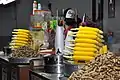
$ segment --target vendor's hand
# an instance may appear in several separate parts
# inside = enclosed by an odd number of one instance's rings
[[[86,26],[87,25],[86,22],[83,22],[79,24],[82,26]]]

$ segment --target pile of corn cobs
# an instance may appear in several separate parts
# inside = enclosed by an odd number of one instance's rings
[[[88,64],[84,64],[86,65],[81,69],[77,71],[72,73],[72,74],[69,78],[69,80],[120,80],[120,56],[116,56],[116,55],[112,53],[108,53],[106,54],[102,54],[98,56],[93,60],[89,63]]]
[[[34,50],[30,47],[28,46],[23,46],[19,48],[12,51],[12,57],[17,58],[29,58],[38,57],[40,55],[36,53],[38,52]]]

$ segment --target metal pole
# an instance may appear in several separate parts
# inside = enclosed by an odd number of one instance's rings
[[[108,18],[115,18],[115,0],[108,0]]]
[[[98,20],[100,24],[101,30],[103,30],[103,22],[104,10],[104,0],[98,0]]]
[[[17,16],[18,18],[17,11],[17,6],[18,2],[16,1],[14,4],[14,15],[15,25],[17,29],[17,23],[18,25],[17,19],[18,21]]]
[[[104,4],[103,6],[104,2],[103,4],[104,0],[99,0],[98,5],[98,16],[100,20],[103,20],[103,8]]]
[[[92,21],[95,22],[96,20],[96,0],[92,0]]]

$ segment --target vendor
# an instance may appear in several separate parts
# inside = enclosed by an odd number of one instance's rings
[[[66,36],[67,34],[67,32],[72,28],[79,27],[79,25],[82,21],[82,20],[75,15],[75,11],[71,8],[69,8],[65,10],[64,13],[64,17],[65,21],[64,19],[66,25],[65,26],[65,31],[64,32]],[[77,21],[75,18],[77,17]]]
[[[64,33],[65,37],[65,51],[71,52],[71,50],[66,47],[66,46],[70,46],[71,42],[70,44],[69,40],[73,40],[75,37],[70,36],[67,34],[71,33],[70,29],[72,28],[79,27],[79,24],[82,22],[81,19],[77,18],[77,21],[76,19],[77,15],[76,17],[75,12],[72,8],[69,8],[65,10],[64,13],[64,17],[65,21],[64,19],[65,23],[65,27],[63,28],[65,28]],[[64,54],[66,54],[65,52]]]

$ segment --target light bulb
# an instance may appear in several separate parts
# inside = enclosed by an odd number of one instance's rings
[[[0,0],[0,4],[4,3],[3,2],[3,0]]]

